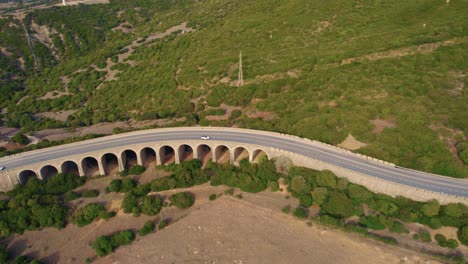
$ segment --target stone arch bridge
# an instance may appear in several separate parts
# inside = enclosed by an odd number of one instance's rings
[[[113,172],[126,170],[136,165],[147,167],[158,165],[166,165],[174,162],[178,164],[181,162],[194,159],[198,159],[204,163],[209,161],[223,163],[238,164],[241,160],[246,159],[250,162],[254,163],[259,161],[263,157],[269,159],[274,155],[265,147],[248,144],[231,144],[223,142],[207,141],[200,141],[191,142],[147,143],[100,150],[100,151],[41,162],[27,168],[17,170],[16,174],[16,178],[19,184],[22,184],[32,177],[36,177],[40,179],[46,179],[54,176],[59,173],[72,174],[79,176],[88,176],[107,175]]]
[[[206,127],[181,127],[138,131],[120,134],[38,150],[0,158],[0,166],[7,168],[0,172],[0,191],[7,191],[31,177],[45,179],[61,172],[85,176],[104,175],[114,171],[121,171],[138,164],[147,167],[152,164],[159,165],[173,162],[177,163],[192,159],[199,159],[203,161],[238,163],[241,159],[247,159],[251,162],[256,162],[263,156],[272,159],[282,156],[289,158],[294,165],[307,167],[318,170],[330,170],[338,176],[347,178],[352,182],[363,185],[372,191],[383,193],[393,196],[400,195],[423,201],[437,198],[441,203],[460,202],[468,204],[468,180],[456,179],[403,168],[390,163],[313,140],[305,139],[294,136],[271,132],[236,128]],[[201,140],[203,135],[210,136],[210,140]]]

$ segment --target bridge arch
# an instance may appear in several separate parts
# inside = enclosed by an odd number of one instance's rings
[[[22,185],[26,184],[30,179],[34,178],[38,179],[38,174],[35,172],[31,170],[22,170],[18,175],[19,183]]]
[[[213,159],[213,153],[211,147],[205,144],[201,144],[197,146],[196,150],[197,154],[197,158],[203,163],[201,164],[206,164],[208,161]]]
[[[230,163],[231,161],[231,154],[230,150],[227,146],[223,145],[218,145],[220,146],[216,146],[215,151],[215,159],[217,163]]]
[[[139,151],[142,163],[142,166],[146,167],[144,168],[149,168],[153,162],[155,164],[157,163],[156,150],[150,147],[144,147]]]
[[[134,166],[137,165],[138,165],[138,157],[136,152],[130,149],[125,149],[121,154],[122,169],[125,170],[125,169],[129,169]]]
[[[247,149],[243,147],[239,146],[239,147],[234,148],[234,156],[233,158],[235,163],[239,162],[244,159],[246,158],[249,159],[249,153]]]
[[[66,161],[61,164],[61,170],[63,174],[72,174],[76,176],[80,176],[80,174],[78,164],[73,161]]]
[[[179,162],[188,161],[192,160],[194,157],[194,153],[193,148],[189,145],[185,144],[178,146],[178,152]]]
[[[259,149],[255,149],[252,153],[251,163],[257,163],[261,161],[262,159],[266,159],[268,160],[270,159],[267,152],[263,150]]]
[[[84,158],[83,158],[80,163],[81,163],[82,169],[84,176],[94,176],[99,175],[100,171],[99,167],[99,163],[97,159],[93,157],[89,156]]]
[[[52,177],[56,176],[58,173],[58,169],[55,167],[51,165],[46,165],[40,169],[40,174],[42,179],[45,180]]]
[[[175,152],[173,147],[166,145],[162,146],[161,146],[158,151],[161,162],[160,163],[161,165],[165,165],[176,162]]]
[[[112,153],[106,153],[101,156],[101,163],[105,174],[108,175],[114,170],[117,169],[118,171],[119,167],[119,162],[118,157],[116,154]]]

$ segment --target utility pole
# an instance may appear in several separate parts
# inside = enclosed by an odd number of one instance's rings
[[[240,51],[239,60],[239,69],[238,82],[238,86],[242,86],[243,84],[243,77],[242,60],[242,51]]]

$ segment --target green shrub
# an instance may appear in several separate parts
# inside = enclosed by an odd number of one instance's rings
[[[293,215],[298,218],[303,220],[307,218],[308,214],[307,210],[301,207],[298,207],[293,210]]]
[[[177,184],[176,180],[170,177],[161,177],[151,182],[151,190],[155,192],[173,189],[175,188]]]
[[[110,192],[120,192],[120,191],[122,187],[122,180],[116,179],[111,181],[109,187],[108,187]]]
[[[129,171],[129,174],[134,175],[139,175],[145,172],[146,170],[146,168],[145,167],[140,165],[135,165],[137,166],[133,166]]]
[[[290,212],[290,208],[291,209],[289,205],[286,206],[282,208],[282,212],[286,213],[287,214],[291,213]]]
[[[328,189],[323,187],[316,187],[318,188],[314,188],[311,192],[312,197],[315,202],[317,202],[317,204],[322,205],[328,197]]]
[[[243,199],[243,198],[242,194],[237,194],[235,197],[239,199]]]
[[[24,133],[19,132],[15,134],[16,135],[12,137],[11,140],[12,141],[22,145],[26,145],[30,142],[29,141],[28,137],[23,134]]]
[[[94,203],[92,203],[87,205],[81,209],[77,210],[74,217],[74,222],[80,227],[87,225],[93,222],[93,220],[99,216],[101,212],[106,212],[104,206]]]
[[[348,192],[349,196],[352,200],[357,202],[360,203],[365,202],[373,198],[373,193],[369,191],[364,187],[359,185],[353,184],[349,184],[348,188]]]
[[[422,242],[426,242],[427,243],[432,241],[431,235],[427,230],[421,229],[419,232],[419,236]]]
[[[125,213],[132,213],[134,208],[138,208],[136,207],[138,206],[136,196],[132,193],[126,193],[122,202],[121,206],[124,210]]]
[[[459,246],[458,242],[454,239],[449,239],[446,244],[448,248],[453,249],[457,248]]]
[[[230,188],[226,190],[225,189],[224,194],[229,195],[233,195],[234,191],[234,188]]]
[[[266,187],[272,191],[272,192],[276,192],[279,191],[279,185],[277,181],[269,181],[268,183],[268,187]]]
[[[421,208],[421,212],[425,215],[429,217],[432,217],[438,214],[440,210],[440,204],[435,199],[424,204]]]
[[[310,192],[311,188],[309,184],[306,179],[302,176],[295,176],[291,179],[290,188],[292,192],[292,193],[298,196],[305,194],[307,194]]]
[[[415,240],[419,240],[420,238],[419,234],[415,233],[414,235],[413,233],[413,239]]]
[[[77,193],[73,191],[69,191],[64,194],[64,200],[67,202],[80,198],[80,195]]]
[[[155,226],[153,222],[151,221],[146,221],[144,225],[138,232],[138,233],[140,236],[144,236],[148,234],[153,232],[155,228]]]
[[[340,217],[349,217],[353,215],[354,213],[354,207],[352,202],[346,195],[346,194],[339,191],[331,191],[328,199],[322,206],[322,210],[328,214],[334,215]]]
[[[128,192],[132,190],[136,185],[136,183],[131,179],[127,178],[122,180],[122,184],[121,187],[120,192]]]
[[[236,109],[232,111],[231,114],[230,119],[235,119],[239,118],[242,114],[243,113],[239,110]]]
[[[312,206],[313,202],[312,196],[308,194],[304,194],[299,197],[300,203],[300,205],[304,207],[308,207]]]
[[[182,192],[170,196],[168,200],[172,203],[171,204],[179,208],[187,208],[191,207],[194,203],[195,199],[193,195],[190,193],[186,192]]]
[[[409,232],[404,226],[404,225],[397,221],[393,221],[393,223],[390,228],[389,231],[393,233],[402,234],[409,234]]]
[[[430,228],[434,229],[438,229],[442,227],[442,224],[439,218],[432,218],[430,219],[428,224]]]
[[[349,231],[362,234],[366,234],[368,233],[366,228],[362,226],[353,224],[345,224],[344,228]]]
[[[103,211],[99,213],[99,218],[104,219],[102,220],[107,220],[115,216],[116,214],[116,212],[112,211],[111,212]]]
[[[399,244],[397,240],[396,239],[392,237],[382,236],[375,234],[369,234],[368,237],[370,237],[374,239],[382,242],[386,244],[393,245],[397,246]]]
[[[383,230],[385,229],[385,225],[383,222],[381,217],[373,215],[369,215],[371,216],[361,216],[360,219],[360,223],[366,227],[375,230]]]
[[[457,232],[457,236],[460,242],[464,245],[468,245],[468,225],[464,226],[462,226]]]
[[[135,165],[128,170],[127,169],[120,172],[120,176],[125,177],[129,175],[139,175],[145,172],[146,170],[147,169],[143,166],[139,165]]]
[[[141,213],[152,216],[153,215],[155,215],[159,213],[161,209],[163,204],[163,200],[160,197],[146,196],[142,198],[142,201],[139,207]]]
[[[161,230],[165,228],[169,224],[169,220],[168,219],[164,219],[160,221],[158,225],[158,230]]]
[[[111,253],[120,246],[129,244],[135,240],[135,236],[131,230],[126,230],[124,231],[117,232],[109,236],[101,236],[96,239],[91,245],[93,249],[95,249],[97,256],[103,256],[107,255]]]
[[[342,226],[342,220],[331,215],[330,215],[325,214],[318,217],[318,220],[321,224],[335,226]]]
[[[316,181],[318,186],[322,187],[326,187],[332,189],[336,189],[337,185],[337,177],[330,171],[321,171],[317,176]]]
[[[445,236],[441,234],[436,234],[434,237],[434,239],[438,242],[439,246],[443,247],[447,247],[447,240]]]
[[[217,195],[216,194],[212,194],[209,196],[209,200],[212,201],[216,200],[217,199]]]
[[[97,190],[86,190],[88,191],[84,191],[81,193],[81,197],[86,198],[93,198],[99,196],[99,191]]]

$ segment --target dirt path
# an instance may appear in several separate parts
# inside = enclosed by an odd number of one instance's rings
[[[438,48],[442,46],[450,46],[467,42],[468,38],[464,37],[460,38],[455,38],[444,41],[424,44],[415,46],[406,47],[380,52],[370,54],[352,58],[345,59],[341,61],[341,65],[349,64],[353,62],[359,61],[371,60],[369,61],[391,58],[396,58],[410,55],[419,54],[426,54],[432,52]]]

